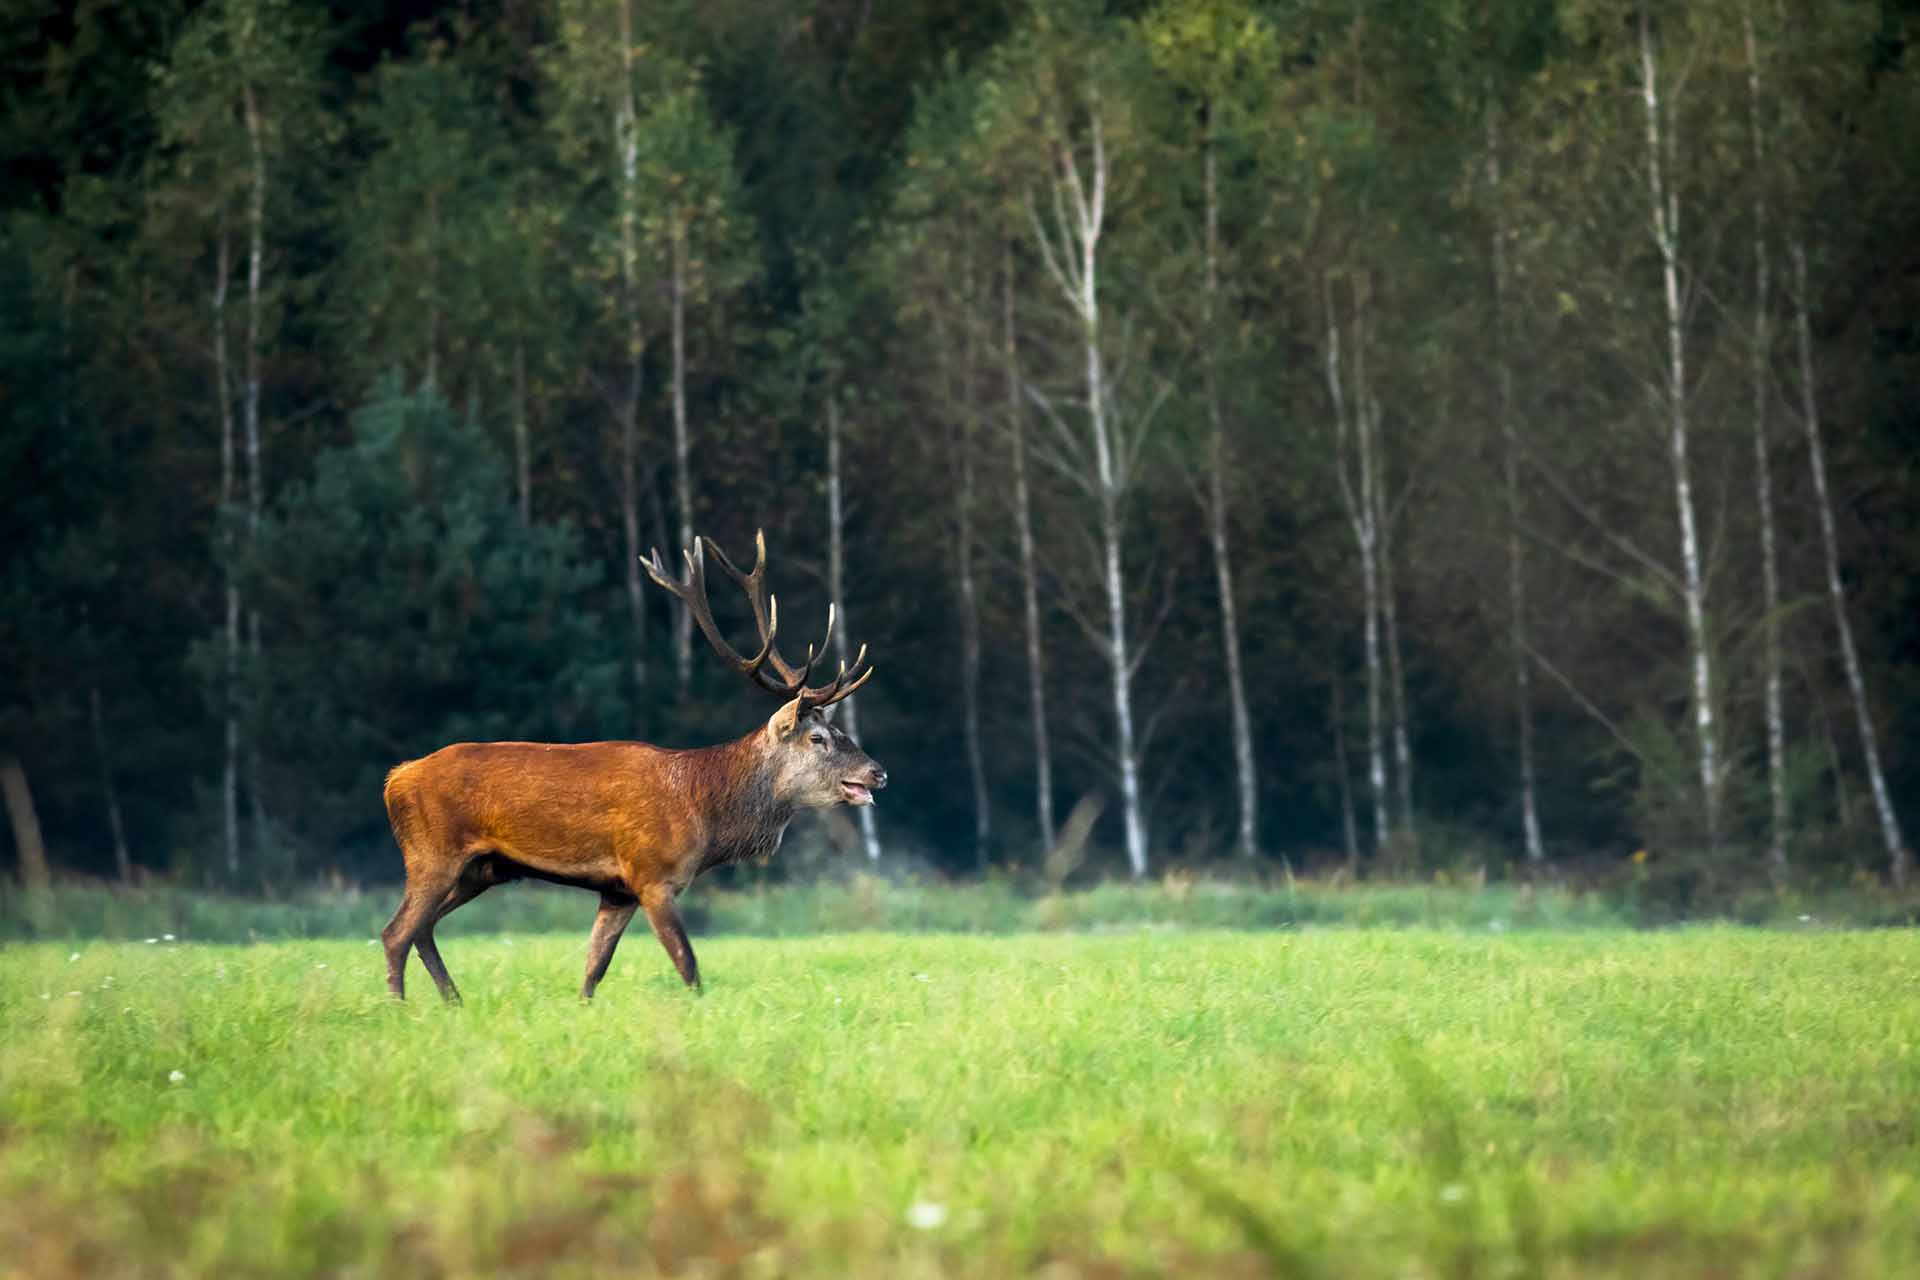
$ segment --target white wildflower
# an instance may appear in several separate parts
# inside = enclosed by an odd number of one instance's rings
[[[948,1216],[948,1210],[943,1204],[927,1201],[917,1201],[908,1207],[905,1216],[906,1223],[917,1229],[929,1231],[937,1229],[946,1223]]]
[[[162,940],[168,942],[176,941],[175,935],[171,933],[166,933],[162,935]]]
[[[80,953],[76,951],[70,954],[69,959],[69,963],[77,962],[80,958]]]
[[[149,937],[145,939],[145,944],[150,945],[158,944],[159,939],[156,937]]]
[[[168,1079],[171,1084],[178,1085],[184,1083],[187,1077],[182,1071],[175,1069],[169,1072]]]
[[[1449,1183],[1439,1188],[1438,1197],[1441,1202],[1448,1204],[1458,1204],[1465,1200],[1467,1193],[1466,1187],[1458,1183]]]

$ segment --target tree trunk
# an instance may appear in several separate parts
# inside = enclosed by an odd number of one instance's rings
[[[1125,580],[1122,563],[1122,489],[1102,353],[1097,275],[1099,238],[1103,229],[1107,160],[1098,116],[1092,125],[1093,202],[1080,202],[1080,310],[1085,359],[1087,404],[1097,477],[1103,580],[1108,618],[1108,650],[1116,723],[1116,749],[1127,853],[1132,876],[1138,880],[1148,873],[1147,839],[1140,791],[1131,686],[1134,662],[1127,631]]]
[[[1007,405],[1014,487],[1014,513],[1021,576],[1031,721],[1034,744],[1036,811],[1040,849],[1043,853],[1054,845],[1055,830],[1044,682],[1044,657],[1037,594],[1037,577],[1026,460],[1025,420],[1019,387],[1013,252],[1010,241],[1006,253],[1004,285],[1004,352],[1007,386]]]
[[[1359,850],[1356,813],[1347,759],[1344,704],[1341,675],[1335,671],[1330,682],[1331,694],[1331,715],[1334,743],[1334,759],[1342,821],[1343,845],[1350,874],[1358,874]]]
[[[849,661],[848,638],[852,625],[845,608],[843,531],[844,527],[840,425],[836,399],[830,390],[827,401],[828,485],[829,509],[829,588],[831,605],[838,624],[834,629],[835,659],[844,666]],[[863,847],[870,863],[877,864],[881,855],[873,806],[867,805],[856,810]],[[857,742],[860,736],[856,699],[850,698],[837,704],[847,732]]]
[[[513,365],[513,428],[515,447],[516,487],[519,516],[524,526],[530,523],[531,477],[531,449],[525,343],[524,337],[517,337],[514,344]]]
[[[1394,548],[1390,513],[1382,467],[1384,447],[1380,430],[1381,412],[1377,401],[1369,397],[1368,424],[1372,439],[1371,453],[1377,470],[1373,496],[1378,510],[1375,517],[1381,620],[1384,635],[1399,825],[1410,847],[1417,847],[1417,829],[1414,822],[1412,799],[1412,767],[1407,703],[1397,609],[1397,596],[1392,573]]]
[[[256,546],[264,505],[261,414],[264,244],[264,207],[268,179],[263,133],[264,125],[252,84],[243,84],[243,96],[252,170],[248,209],[249,237],[246,373],[244,423],[248,469],[248,540]],[[264,839],[265,823],[260,750],[257,734],[247,745],[247,779],[254,853],[258,855]],[[260,689],[261,619],[257,608],[247,610],[251,689]]]
[[[1327,378],[1336,421],[1336,471],[1339,489],[1357,547],[1361,577],[1368,733],[1368,776],[1374,822],[1375,852],[1385,849],[1392,833],[1387,806],[1387,778],[1382,711],[1382,674],[1378,564],[1378,505],[1374,497],[1376,478],[1366,406],[1368,395],[1365,366],[1364,294],[1357,276],[1353,285],[1353,392],[1350,406],[1342,364],[1338,314],[1330,278],[1325,282],[1327,325]],[[1354,476],[1349,476],[1347,456],[1350,447],[1355,455]]]
[[[1666,328],[1665,412],[1680,539],[1684,604],[1692,679],[1692,693],[1705,841],[1709,853],[1718,848],[1720,783],[1718,730],[1713,699],[1711,643],[1706,620],[1706,588],[1697,531],[1690,467],[1683,301],[1680,292],[1679,238],[1680,208],[1670,169],[1676,148],[1671,121],[1664,119],[1649,16],[1644,3],[1639,10],[1638,33],[1646,127],[1651,228],[1661,259]]]
[[[675,503],[679,517],[680,545],[692,546],[694,520],[690,473],[690,446],[686,398],[685,310],[687,259],[686,229],[676,221],[672,238],[671,323],[671,396],[674,431],[674,469]],[[683,695],[690,689],[692,661],[690,610],[676,610],[674,649],[678,684]]]
[[[1523,843],[1526,859],[1536,865],[1544,862],[1544,848],[1538,819],[1531,707],[1523,546],[1521,531],[1518,434],[1507,306],[1506,222],[1501,183],[1501,164],[1497,113],[1488,108],[1488,170],[1493,193],[1492,265],[1493,325],[1498,420],[1501,436],[1506,525],[1507,594],[1510,661],[1513,667]]]
[[[645,641],[645,605],[640,566],[638,451],[638,410],[642,387],[645,338],[641,320],[638,272],[638,114],[632,86],[635,55],[630,1],[620,5],[623,79],[615,104],[613,131],[621,168],[619,223],[621,251],[621,295],[627,330],[627,387],[619,411],[622,520],[626,546],[624,574],[629,614],[629,656],[633,703],[637,719],[646,682]]]
[[[1209,108],[1205,139],[1205,284],[1204,369],[1209,429],[1208,524],[1219,602],[1238,800],[1237,853],[1246,860],[1257,858],[1257,785],[1249,713],[1246,699],[1229,544],[1225,481],[1226,455],[1225,428],[1220,401],[1217,364],[1218,324],[1219,206],[1217,184],[1217,149],[1213,129],[1213,112]]]
[[[19,757],[9,754],[0,757],[0,791],[4,796],[18,858],[18,873],[23,886],[30,892],[43,892],[51,886],[50,869],[26,774]]]
[[[133,872],[104,723],[101,695],[96,685],[89,688],[90,725],[101,776],[103,797],[109,832],[115,856],[116,871],[122,884],[131,884]]]
[[[1794,317],[1803,417],[1821,532],[1826,582],[1871,789],[1888,857],[1889,876],[1895,888],[1904,889],[1909,878],[1911,859],[1891,800],[1880,761],[1875,730],[1849,618],[1839,566],[1836,535],[1827,480],[1816,390],[1813,377],[1805,242],[1795,238],[1790,247],[1794,273]]]
[[[427,322],[424,337],[425,354],[423,385],[429,389],[437,389],[439,338],[441,326],[441,311],[439,299],[439,193],[437,189],[429,192],[427,199],[427,257],[426,272]]]
[[[1104,228],[1106,190],[1109,172],[1102,121],[1096,104],[1089,123],[1089,167],[1084,177],[1073,149],[1062,140],[1049,140],[1053,214],[1058,236],[1058,247],[1029,200],[1028,213],[1046,268],[1080,328],[1090,457],[1082,456],[1085,474],[1075,476],[1095,505],[1098,518],[1097,569],[1106,611],[1104,633],[1090,626],[1089,632],[1108,663],[1116,728],[1114,752],[1130,872],[1138,880],[1148,872],[1148,839],[1143,812],[1131,685],[1139,659],[1130,646],[1126,613],[1126,582],[1123,570],[1123,503],[1130,481],[1133,451],[1128,450],[1105,377],[1098,282],[1099,244]]]
[[[975,819],[975,851],[977,868],[984,874],[988,865],[991,828],[991,811],[980,736],[979,691],[981,652],[977,583],[974,575],[975,431],[978,415],[974,375],[978,364],[974,329],[969,325],[963,374],[962,410],[953,432],[956,470],[959,482],[955,489],[955,569],[960,619],[963,739],[967,756]],[[971,299],[973,280],[969,262],[965,294]]]
[[[221,692],[224,753],[221,784],[224,864],[230,878],[237,875],[239,864],[239,776],[241,748],[238,702],[241,603],[237,579],[233,524],[236,483],[236,439],[232,408],[226,303],[231,267],[230,241],[223,217],[216,248],[216,278],[213,296],[213,331],[216,399],[221,433],[221,485],[218,523],[224,581],[223,671]]]
[[[1775,884],[1784,883],[1788,869],[1786,843],[1789,820],[1786,775],[1782,667],[1779,630],[1780,597],[1770,473],[1768,417],[1772,337],[1767,205],[1764,181],[1765,163],[1759,54],[1750,10],[1742,15],[1747,61],[1754,186],[1754,316],[1750,358],[1753,444],[1763,592],[1763,650],[1764,708],[1767,736],[1770,821],[1767,859]]]

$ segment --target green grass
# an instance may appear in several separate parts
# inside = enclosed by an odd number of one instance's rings
[[[385,998],[378,949],[363,942],[13,944],[0,957],[0,1274],[555,1274],[952,1275],[1267,1274],[1328,1276],[1874,1276],[1920,1273],[1920,941],[1908,931],[1798,933],[1708,927],[1658,932],[1196,931],[1156,928],[1093,933],[698,938],[708,995],[685,994],[650,937],[631,935],[593,1006],[576,1001],[583,936],[444,936],[443,951],[469,1003],[442,1008],[416,963],[408,1005]]]

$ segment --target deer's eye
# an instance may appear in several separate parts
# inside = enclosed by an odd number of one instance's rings
[[[816,746],[825,747],[828,743],[828,739],[825,735],[815,734],[810,736],[812,743]]]

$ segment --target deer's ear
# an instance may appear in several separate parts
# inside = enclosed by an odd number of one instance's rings
[[[777,741],[783,741],[792,735],[798,727],[801,711],[801,700],[796,697],[773,715],[768,722],[768,732]]]

